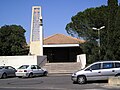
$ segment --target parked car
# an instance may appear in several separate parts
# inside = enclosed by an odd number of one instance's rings
[[[87,82],[87,81],[102,80],[108,80],[109,77],[114,76],[119,76],[120,74],[120,61],[99,61],[101,62],[96,62],[90,65],[83,69],[76,72],[72,74],[72,79],[73,83],[77,83],[76,82],[80,84],[83,84]]]
[[[45,76],[47,76],[48,72],[47,70],[42,68],[37,65],[23,65],[21,66],[17,69],[16,76],[20,78],[23,77],[30,77],[30,78],[34,76],[42,76],[40,75]]]
[[[1,78],[14,77],[15,75],[16,69],[11,66],[0,66],[0,78]]]

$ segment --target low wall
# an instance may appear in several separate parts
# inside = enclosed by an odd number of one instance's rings
[[[119,85],[120,87],[120,76],[116,77],[110,77],[108,80],[108,84],[110,85],[114,85],[118,86]]]
[[[47,61],[47,56],[40,56],[34,55],[32,56],[0,56],[0,66],[4,66],[2,65],[8,66],[6,65],[12,66],[17,69],[19,66],[24,65],[32,65],[30,64],[34,65],[38,65],[42,67],[43,66],[44,66]]]
[[[81,63],[80,64],[80,68],[82,69],[85,68],[86,64],[86,54],[80,54],[82,55],[77,55],[77,62]]]

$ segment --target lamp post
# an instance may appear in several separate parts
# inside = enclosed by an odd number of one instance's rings
[[[99,50],[98,55],[99,53],[99,60],[100,58],[100,30],[106,27],[104,26],[103,26],[99,28],[92,27],[94,28],[91,29],[99,31],[98,32],[98,39],[99,37],[98,44]]]

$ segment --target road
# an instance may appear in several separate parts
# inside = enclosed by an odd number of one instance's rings
[[[28,78],[14,78],[0,79],[0,90],[120,90],[118,86],[116,87],[110,86],[106,83],[108,82],[89,82],[86,84],[81,85],[77,84],[73,84],[71,80],[71,76],[69,75],[59,74],[61,75],[57,74],[51,74],[46,77],[42,77]]]

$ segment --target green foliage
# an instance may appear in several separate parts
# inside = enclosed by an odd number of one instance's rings
[[[76,15],[71,18],[72,21],[68,24],[67,23],[66,29],[68,33],[69,34],[76,37],[82,38],[87,41],[85,42],[87,43],[82,44],[81,48],[83,49],[83,52],[87,54],[87,59],[88,63],[90,63],[98,60],[99,58],[99,54],[98,56],[99,52],[98,54],[100,48],[98,46],[98,42],[97,42],[99,38],[98,36],[98,32],[92,29],[93,27],[100,28],[101,26],[105,26],[108,24],[106,23],[108,18],[107,19],[108,11],[107,9],[109,9],[105,6],[100,6],[102,7],[91,8],[84,10],[86,11],[80,12]],[[101,42],[105,40],[106,38],[106,31],[105,29],[103,30],[99,33],[103,33],[101,35],[102,39],[101,37]],[[107,42],[103,42],[105,43],[101,43],[101,48],[102,46],[102,45],[106,45]],[[103,50],[102,52],[104,52],[104,50],[105,49],[100,49]]]
[[[24,35],[25,31],[21,26],[13,25],[4,25],[6,26],[2,26],[0,29],[0,55],[3,56],[19,55],[23,55],[28,54],[28,50],[26,40]]]
[[[98,46],[96,42],[90,41],[88,42],[86,42],[81,45],[81,47],[83,50],[83,52],[87,54],[87,59],[88,61],[86,62],[90,63],[94,62],[94,61],[99,59],[98,56]]]
[[[85,11],[81,12],[80,12],[76,15],[71,18],[71,22],[68,24],[66,26],[67,33],[73,36],[77,37],[81,37],[86,40],[86,39],[93,38],[97,38],[99,37],[95,35],[98,33],[93,32],[92,27],[94,27],[98,28],[106,24],[107,23],[103,21],[107,21],[107,15],[106,13],[108,12],[106,8],[107,8],[106,6],[102,6],[99,8],[100,7],[87,9]]]
[[[86,53],[87,57],[87,62],[89,63],[100,60],[119,60],[120,58],[120,24],[120,7],[118,7],[118,1],[116,0],[108,0],[108,6],[102,6],[94,8],[89,8],[85,10],[82,12],[78,12],[77,15],[76,15],[71,18],[71,22],[66,25],[66,29],[67,33],[74,37],[80,38],[84,38],[82,39],[86,40],[86,43],[82,44],[81,47],[82,48],[84,53]],[[98,38],[98,33],[97,29],[96,31],[92,29],[93,27],[100,28],[101,26],[105,26],[105,28],[101,30],[100,31],[100,47],[98,47],[98,43],[99,37]],[[100,51],[100,58],[99,55],[99,49]]]
[[[119,5],[118,10],[116,14],[115,25],[114,35],[113,33],[114,37],[113,35],[114,39],[114,52],[113,53],[115,54],[115,58],[120,59],[120,17],[119,19],[120,15],[120,7]]]
[[[115,56],[116,58],[115,54],[115,50],[114,49],[116,48],[114,43],[116,42],[116,38],[115,38],[117,33],[116,32],[116,28],[120,26],[116,26],[115,24],[119,23],[120,23],[120,22],[118,22],[116,23],[116,18],[120,17],[116,14],[119,14],[117,13],[119,9],[118,8],[118,0],[108,0],[108,12],[109,10],[108,15],[108,22],[107,37],[107,47],[108,45],[106,52],[106,57],[105,55],[106,59],[116,59]]]

